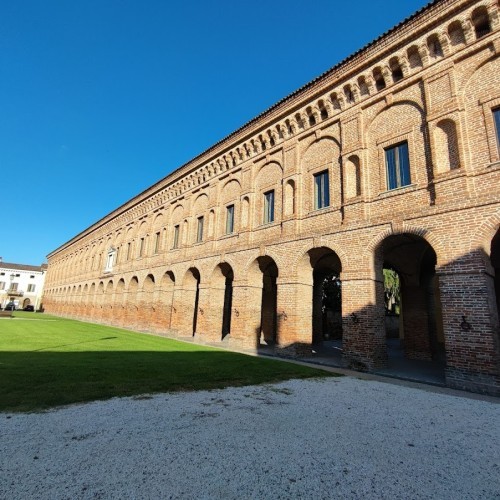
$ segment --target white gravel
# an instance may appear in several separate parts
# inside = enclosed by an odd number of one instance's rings
[[[125,398],[74,406],[37,414],[0,414],[0,499],[178,498],[315,498],[377,498],[500,499],[500,404],[426,391],[408,387],[344,377],[339,379],[292,381],[277,384],[192,393],[166,394],[136,398]]]

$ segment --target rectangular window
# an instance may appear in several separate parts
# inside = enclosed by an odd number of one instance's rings
[[[140,238],[139,254],[137,255],[140,257],[142,257],[144,252],[144,238]]]
[[[497,141],[497,145],[500,151],[500,108],[497,108],[493,110],[493,114],[495,125],[496,135]]]
[[[203,235],[204,217],[202,216],[200,217],[198,217],[197,232],[196,242],[198,242],[198,243],[203,241]]]
[[[35,290],[35,285],[33,284],[29,284],[27,288],[27,292],[34,292]]]
[[[234,205],[231,205],[226,207],[226,234],[232,234],[234,231]]]
[[[329,178],[328,171],[325,171],[314,175],[314,208],[319,209],[324,208],[330,206],[329,183]]]
[[[30,279],[34,279],[36,277],[34,275],[30,275]]]
[[[17,291],[18,289],[18,283],[13,282],[12,284],[11,282],[10,290],[13,291]]]
[[[155,254],[159,254],[158,253],[160,249],[160,232],[157,232],[155,235],[155,239],[154,252]]]
[[[406,141],[396,145],[385,149],[385,155],[387,175],[387,188],[390,190],[405,186],[410,184],[410,169],[408,149],[408,144]]]
[[[5,282],[0,282],[0,290],[4,290],[5,288]]]
[[[126,259],[127,261],[130,260],[131,249],[131,245],[130,241],[127,245],[127,252]]]
[[[264,224],[270,223],[274,221],[274,189],[265,193],[264,194],[264,221],[263,219]]]
[[[177,249],[179,244],[179,237],[180,227],[181,226],[178,225],[174,226],[173,244],[172,247],[173,249]]]

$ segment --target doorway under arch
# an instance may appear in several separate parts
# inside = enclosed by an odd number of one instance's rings
[[[329,340],[342,341],[342,308],[341,281],[340,277],[341,273],[341,263],[337,254],[329,248],[322,247],[310,250],[308,253],[312,269],[313,279],[312,308],[312,344],[317,345]]]
[[[402,376],[418,378],[429,378],[429,381],[444,382],[445,348],[439,288],[439,283],[435,269],[437,258],[435,251],[425,239],[415,234],[404,233],[386,237],[376,250],[376,264],[384,282],[383,304],[377,305],[385,314],[387,357],[387,371],[399,371]]]

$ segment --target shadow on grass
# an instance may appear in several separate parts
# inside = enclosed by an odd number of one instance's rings
[[[112,351],[72,352],[49,352],[40,350],[25,352],[0,352],[0,411],[18,412],[40,410],[68,404],[158,392],[201,390],[275,382],[289,379],[332,376],[331,373],[277,360],[264,359],[231,352],[208,351],[196,352]]]

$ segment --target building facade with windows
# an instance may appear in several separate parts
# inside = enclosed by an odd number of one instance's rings
[[[262,345],[274,346],[276,352],[305,355],[328,341],[335,341],[345,365],[365,370],[383,370],[391,361],[385,272],[398,276],[397,334],[405,359],[441,363],[446,385],[495,394],[500,392],[499,336],[500,254],[500,21],[498,0],[437,0],[286,98],[49,254],[45,301],[46,309],[56,314],[242,348],[257,349]]]
[[[33,306],[36,311],[43,307],[42,300],[47,267],[46,263],[40,266],[27,265],[12,263],[4,263],[0,258],[0,306],[3,310],[9,303],[13,303],[16,309],[22,309],[28,306]]]

